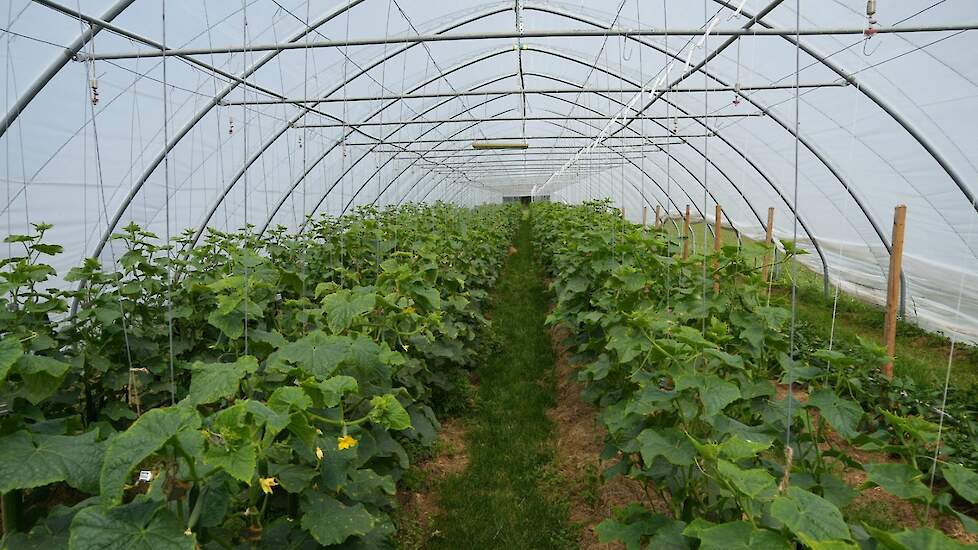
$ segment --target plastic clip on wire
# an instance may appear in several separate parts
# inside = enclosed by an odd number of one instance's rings
[[[877,11],[876,0],[867,0],[866,14],[867,16],[867,27],[863,34],[868,38],[870,38],[878,32],[876,14]]]

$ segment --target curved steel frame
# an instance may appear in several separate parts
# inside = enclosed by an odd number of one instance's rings
[[[811,241],[819,256],[823,266],[824,280],[824,288],[827,293],[829,283],[829,272],[826,258],[817,240],[810,231],[807,225],[794,208],[786,199],[779,189],[775,186],[772,180],[752,161],[748,157],[725,138],[718,136],[740,156],[748,162],[775,191],[788,207],[794,216],[798,218],[800,223]],[[728,180],[738,193],[748,205],[752,212],[758,220],[759,224],[765,225],[757,211],[739,188],[727,174],[701,151],[695,146],[687,141],[688,145],[714,167],[724,178]],[[577,58],[577,57],[561,52],[557,52],[531,46],[526,46],[527,51],[535,51],[552,55],[576,63],[589,65],[591,63]],[[443,74],[448,74],[460,69],[491,58],[497,55],[509,52],[509,49],[504,49],[495,54],[479,55],[472,61],[464,62],[444,72]],[[634,85],[635,83],[609,69],[603,67],[595,66],[595,68],[605,73],[619,78]],[[330,186],[326,193],[316,204],[310,213],[311,216],[316,211],[339,180]],[[279,206],[270,214],[269,221],[266,222],[266,228],[272,217],[277,214],[278,209],[287,199],[287,195],[279,201]],[[705,217],[696,202],[686,193],[691,202],[696,208],[701,217]],[[694,175],[685,164],[680,160],[673,157],[690,175]],[[580,85],[566,80],[557,80],[562,82],[580,87]],[[685,114],[689,113],[677,105],[671,104]],[[365,185],[364,185],[354,194],[354,198],[361,192]],[[368,181],[378,172],[376,171],[365,179]],[[370,151],[367,151],[357,162],[365,158]],[[700,185],[703,185],[697,176],[693,176]],[[602,94],[598,94],[613,101],[617,101]],[[317,160],[317,162],[322,160],[325,156],[325,154]],[[494,100],[505,96],[498,96],[491,99]],[[715,197],[708,191],[711,197],[716,202]],[[663,124],[656,122],[660,126],[667,129]],[[376,116],[376,112],[366,119]],[[394,102],[382,108],[385,109],[394,103]],[[293,191],[298,182],[292,186]],[[727,215],[728,223],[732,222]],[[436,104],[437,107],[445,102]],[[412,91],[417,89],[421,86],[412,89]],[[664,192],[659,185],[660,191]],[[433,151],[433,147],[428,149]],[[344,210],[349,206],[349,202]],[[629,129],[633,132],[638,133],[631,129]],[[348,169],[343,176],[350,170]],[[697,121],[698,122],[705,127],[701,122]],[[649,174],[645,173],[646,177]],[[312,167],[308,170],[311,171]]]
[[[852,84],[896,122],[931,156],[978,212],[978,201],[964,179],[938,147],[895,108],[887,102],[874,90],[847,73],[837,64],[829,60],[815,48],[798,42],[793,36],[782,34],[782,38],[797,46],[824,66]],[[158,167],[169,152],[220,100],[241,84],[241,80],[248,77],[282,51],[276,49],[246,70],[223,90],[209,105],[201,109],[164,147],[162,151],[146,169],[120,206],[93,252],[93,257],[100,254],[109,236],[145,182]],[[92,22],[90,28],[79,34],[66,51],[61,53],[19,97],[0,122],[1,137],[24,109],[67,63],[77,53],[104,27]],[[830,161],[801,136],[796,137],[829,171],[844,187],[873,227],[887,251],[891,250],[889,241],[863,203]],[[351,0],[344,5],[329,12],[293,35],[287,42],[296,42],[330,20],[366,0]],[[524,5],[524,10],[534,10],[553,14],[602,28],[610,28],[603,23],[547,5],[531,5]],[[470,15],[450,24],[438,34],[510,9],[494,7],[475,15]],[[101,20],[110,22],[132,4],[135,0],[119,0],[104,13]],[[756,16],[741,10],[742,16],[768,29],[775,29],[774,25],[763,21],[764,12]],[[625,40],[633,40],[674,58],[678,56],[638,37],[625,35]],[[776,122],[794,135],[790,127],[749,97],[744,98],[764,111]],[[283,130],[245,164],[244,171],[276,140]],[[412,43],[374,64],[370,68],[384,62],[417,44]],[[696,69],[711,79],[725,86],[723,81],[709,72]],[[724,0],[712,0],[716,3],[729,9],[736,8]],[[750,162],[743,152],[734,148],[738,155]],[[344,82],[360,77],[369,68]],[[228,195],[223,193],[219,202]],[[792,207],[793,215],[799,216]]]

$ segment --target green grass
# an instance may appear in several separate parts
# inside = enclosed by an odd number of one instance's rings
[[[941,334],[929,332],[909,322],[898,321],[894,371],[897,376],[909,377],[919,382],[943,386],[950,349],[950,341]],[[823,277],[799,263],[796,276],[797,290],[797,317],[805,330],[811,331],[820,338],[828,340],[832,325],[832,313],[835,295],[833,287],[828,298],[823,295]],[[857,345],[857,336],[882,345],[884,312],[882,307],[840,292],[837,310],[834,339],[844,345]],[[978,348],[969,345],[957,344],[955,350],[951,384],[964,389],[978,383]],[[771,301],[790,308],[791,268],[786,265],[779,268]],[[702,251],[704,223],[691,224],[697,251]],[[754,255],[759,263],[764,252],[750,245],[754,242],[744,238],[745,254]],[[737,242],[736,233],[725,226],[722,230],[722,242],[729,245]],[[678,235],[677,228],[667,220],[662,227],[667,234]],[[713,235],[708,231],[706,235],[709,240],[708,246],[712,249]]]
[[[515,240],[517,252],[508,259],[493,296],[492,328],[502,345],[498,352],[486,358],[479,368],[481,382],[476,395],[476,406],[466,438],[470,464],[464,472],[441,483],[438,496],[441,512],[434,520],[434,534],[428,548],[470,549],[489,548],[530,549],[572,547],[576,538],[574,530],[569,526],[567,505],[559,496],[557,476],[554,472],[551,442],[553,427],[545,412],[556,402],[552,347],[544,323],[550,296],[543,282],[542,269],[532,250],[529,221],[524,217]]]

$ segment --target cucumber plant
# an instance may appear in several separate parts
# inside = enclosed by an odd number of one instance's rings
[[[934,462],[939,427],[920,413],[897,412],[875,375],[886,354],[871,344],[849,353],[820,349],[800,354],[791,343],[789,310],[769,305],[757,266],[734,245],[682,259],[680,238],[629,224],[605,201],[575,206],[539,203],[533,205],[534,236],[548,263],[557,304],[547,322],[569,326],[584,397],[598,405],[607,436],[603,458],[615,460],[605,476],[627,475],[645,486],[648,500],[625,507],[596,527],[602,541],[620,540],[628,548],[912,548],[952,548],[965,546],[928,526],[889,533],[848,516],[848,505],[862,490],[877,486],[912,505],[922,526],[936,514],[958,518],[966,529],[976,533],[978,525],[968,513],[977,500],[978,474],[941,453]],[[803,252],[786,245],[782,263]],[[852,471],[864,480],[854,486],[845,480]]]

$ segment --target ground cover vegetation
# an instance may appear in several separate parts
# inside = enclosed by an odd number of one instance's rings
[[[576,534],[568,522],[566,500],[559,476],[554,467],[554,427],[546,412],[555,405],[554,358],[549,334],[544,325],[551,296],[544,283],[542,268],[531,241],[529,220],[522,220],[508,258],[491,298],[492,338],[500,346],[482,360],[476,371],[479,382],[474,409],[466,418],[466,445],[469,461],[465,470],[444,480],[437,489],[439,513],[433,520],[433,533],[424,547],[441,549],[546,548],[573,548]]]
[[[619,511],[597,528],[602,541],[619,540],[628,548],[911,548],[954,548],[964,545],[937,528],[950,519],[972,533],[978,530],[973,507],[978,502],[973,406],[965,391],[952,394],[943,422],[931,388],[903,376],[889,381],[878,374],[886,353],[871,341],[858,340],[830,349],[792,320],[790,310],[768,301],[755,261],[734,243],[706,256],[695,252],[683,261],[679,237],[629,224],[605,202],[582,205],[537,204],[533,206],[534,235],[552,277],[557,304],[548,321],[569,327],[585,398],[602,408],[600,419],[608,431],[604,458],[619,459],[605,476],[627,475],[644,484],[649,498]],[[862,492],[879,488],[913,512],[915,528],[870,521],[852,504]],[[799,251],[784,243],[786,266]]]
[[[48,290],[54,271],[46,262],[62,248],[45,240],[47,225],[37,224],[31,234],[9,236],[5,241],[21,252],[3,261],[0,278],[0,480],[5,524],[4,548],[124,548],[128,549],[377,547],[387,544],[394,529],[391,517],[396,484],[415,456],[423,455],[436,439],[437,416],[464,405],[469,370],[483,353],[484,309],[518,219],[514,207],[492,206],[468,210],[439,204],[382,209],[364,208],[353,215],[310,220],[304,232],[210,231],[199,246],[190,247],[192,234],[185,234],[168,250],[155,236],[132,224],[112,237],[119,268],[114,272],[93,259],[65,274],[76,290]]]

